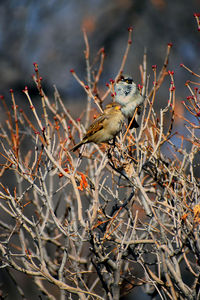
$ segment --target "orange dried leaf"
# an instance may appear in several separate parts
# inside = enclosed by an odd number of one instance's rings
[[[193,211],[195,216],[198,216],[196,215],[200,214],[200,204],[198,204],[194,206]]]
[[[88,184],[86,178],[86,176],[82,173],[79,174],[81,175],[80,186],[77,188],[82,191],[83,191],[83,189],[87,188]]]
[[[186,220],[188,216],[188,214],[186,213],[182,216],[182,220],[185,221],[186,221]]]
[[[200,222],[200,204],[196,204],[198,205],[195,205],[193,209],[194,217],[194,221],[196,222]]]
[[[69,169],[68,168],[64,168],[64,170],[67,174],[69,171]],[[59,175],[59,178],[62,178],[64,175],[61,173],[59,173],[58,177]]]

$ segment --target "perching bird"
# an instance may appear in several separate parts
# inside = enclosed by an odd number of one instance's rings
[[[117,134],[121,131],[124,120],[124,116],[122,112],[121,111],[121,106],[115,103],[111,103],[106,106],[106,107],[102,114],[91,124],[83,138],[80,142],[71,149],[71,151],[76,151],[81,145],[92,142],[99,144],[100,143],[107,142],[112,139],[114,139]]]
[[[144,102],[144,98],[140,93],[139,89],[138,88],[131,77],[127,75],[121,75],[114,88],[115,92],[115,102],[121,105],[121,110],[124,115],[128,120],[130,122],[134,114],[136,108]],[[131,128],[135,128],[140,127],[134,118]]]

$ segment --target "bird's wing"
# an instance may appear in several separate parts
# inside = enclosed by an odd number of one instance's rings
[[[103,124],[104,120],[108,118],[108,117],[103,114],[104,115],[100,115],[89,127],[85,136],[84,135],[84,139],[92,135],[103,128]]]

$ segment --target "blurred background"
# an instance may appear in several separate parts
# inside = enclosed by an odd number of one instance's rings
[[[182,63],[199,73],[199,56],[200,40],[196,22],[193,13],[200,11],[200,0],[194,0],[109,0],[56,0],[41,1],[37,0],[2,0],[0,4],[0,62],[1,76],[0,93],[5,96],[12,87],[19,102],[27,101],[21,91],[27,84],[29,89],[34,87],[31,76],[34,72],[33,61],[39,64],[40,75],[43,77],[47,95],[52,96],[53,84],[57,86],[65,103],[71,106],[86,101],[86,97],[82,89],[74,79],[69,71],[73,67],[82,80],[86,80],[86,69],[84,57],[85,46],[82,31],[82,27],[86,29],[90,43],[91,61],[101,47],[105,47],[106,57],[103,75],[100,82],[101,87],[106,89],[105,84],[109,79],[114,77],[119,69],[127,41],[127,28],[133,25],[133,42],[124,71],[132,75],[136,82],[140,83],[139,65],[142,61],[145,47],[147,49],[148,61],[148,74],[153,77],[151,66],[155,63],[160,71],[165,56],[167,43],[173,43],[170,59],[169,68],[175,71],[176,96],[181,99],[189,92],[183,83],[192,76],[178,65]],[[167,99],[165,94],[165,99],[161,98],[158,104]],[[34,95],[34,89],[31,94]]]
[[[140,77],[139,66],[142,62],[145,47],[147,51],[148,73],[152,82],[153,79],[152,65],[156,64],[159,71],[163,63],[168,42],[173,43],[169,64],[169,69],[175,71],[176,99],[177,105],[189,95],[189,91],[184,85],[186,80],[193,79],[191,74],[180,67],[180,63],[184,63],[195,72],[200,73],[199,55],[200,43],[200,33],[197,29],[197,25],[193,13],[200,12],[200,0],[194,0],[94,0],[50,0],[46,1],[36,0],[1,0],[0,5],[0,68],[1,72],[0,93],[10,100],[9,89],[14,89],[17,104],[23,107],[27,107],[27,100],[22,91],[27,84],[34,103],[38,101],[37,92],[31,76],[34,72],[33,62],[38,62],[40,73],[44,80],[45,91],[51,100],[53,96],[53,85],[55,84],[59,91],[66,106],[71,110],[75,117],[79,115],[81,108],[85,107],[87,98],[83,90],[71,75],[70,69],[74,69],[82,80],[86,81],[86,68],[84,56],[85,45],[83,37],[82,28],[86,29],[90,43],[91,61],[101,47],[105,48],[106,57],[103,75],[100,81],[101,91],[106,90],[106,82],[115,77],[119,69],[127,42],[128,33],[127,28],[133,25],[133,42],[124,71],[132,76],[136,82],[140,84]],[[159,92],[160,97],[156,104],[158,108],[167,103],[169,95],[169,80],[166,85],[166,89]],[[141,293],[141,289],[137,287],[135,294],[125,299],[150,299],[149,297]],[[6,274],[3,270],[0,275],[0,279],[6,289]],[[34,291],[28,299],[39,299]],[[18,297],[9,291],[12,299]],[[7,284],[8,291],[12,283]]]

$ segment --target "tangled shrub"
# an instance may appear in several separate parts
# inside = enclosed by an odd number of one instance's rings
[[[142,286],[145,293],[160,299],[199,299],[200,253],[200,242],[199,233],[200,213],[199,196],[200,192],[198,175],[196,171],[198,167],[200,102],[199,91],[190,81],[186,83],[190,93],[186,101],[181,104],[183,110],[176,110],[174,72],[168,69],[168,60],[172,44],[168,44],[166,57],[159,75],[156,65],[152,66],[153,82],[147,75],[147,58],[145,53],[141,72],[141,91],[146,97],[145,103],[138,120],[140,128],[131,130],[125,123],[121,133],[117,138],[115,147],[109,144],[87,144],[78,155],[68,150],[83,136],[91,120],[92,106],[100,111],[111,94],[117,78],[124,68],[131,42],[131,27],[129,33],[127,46],[119,71],[115,79],[108,82],[106,92],[99,91],[99,82],[103,69],[105,54],[103,48],[97,53],[96,64],[90,66],[89,45],[85,31],[86,48],[85,55],[87,70],[87,82],[81,81],[75,71],[70,71],[86,93],[87,97],[87,105],[84,113],[76,121],[66,108],[56,88],[53,103],[45,94],[37,63],[34,64],[35,74],[34,78],[41,100],[42,114],[34,104],[26,86],[23,92],[29,103],[31,114],[19,108],[15,101],[14,93],[11,89],[12,105],[8,104],[7,99],[1,98],[7,121],[1,125],[0,143],[1,165],[0,173],[2,180],[0,184],[1,232],[0,248],[1,252],[1,268],[5,268],[15,284],[18,293],[24,298],[26,293],[16,278],[15,270],[28,276],[28,281],[34,282],[36,295],[46,295],[50,299],[72,299],[76,295],[81,299],[117,299],[127,294],[137,286]],[[169,82],[169,91],[159,112],[155,111],[155,105],[158,100],[158,90],[162,89],[164,82]],[[176,121],[184,120],[185,135],[180,135],[176,129]],[[200,77],[182,64],[181,66],[198,78]],[[186,119],[183,107],[188,111]]]

